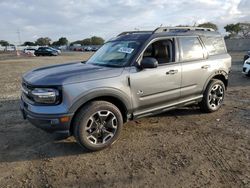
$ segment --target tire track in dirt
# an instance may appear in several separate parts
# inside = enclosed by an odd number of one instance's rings
[[[200,133],[196,136],[198,136],[198,139],[197,139],[202,147],[204,147],[203,151],[202,149],[203,154],[211,164],[218,176],[220,177],[224,184],[230,187],[243,187],[244,185],[240,178],[239,179],[238,175],[233,173],[233,169],[232,168],[223,155],[221,149],[215,145],[210,135],[204,133]]]

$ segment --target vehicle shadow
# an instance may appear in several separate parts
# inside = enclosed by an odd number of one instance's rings
[[[73,137],[70,137],[66,139],[62,139],[56,135],[47,133],[33,126],[27,121],[22,119],[21,113],[19,111],[19,100],[7,100],[5,101],[0,101],[0,113],[2,121],[0,123],[0,163],[7,162],[8,163],[24,161],[41,160],[49,160],[60,157],[75,156],[89,154],[93,153],[83,148],[78,145]],[[197,106],[190,106],[166,112],[151,117],[166,117],[183,116],[187,116],[200,115],[201,113]]]
[[[5,100],[0,102],[0,159],[0,163],[5,162],[10,162],[27,161],[39,159],[46,159],[59,157],[76,155],[90,153],[90,152],[83,148],[78,145],[73,137],[70,137],[66,139],[61,139],[64,138],[53,134],[47,133],[31,125],[27,120],[23,120],[21,113],[19,110],[19,100]]]
[[[182,107],[175,109],[162,113],[152,116],[153,117],[165,117],[182,116],[187,116],[198,115],[202,114],[202,113],[199,108],[198,105],[192,105],[190,106]]]
[[[43,160],[49,160],[54,158],[71,156],[75,156],[84,154],[91,153],[91,152],[81,147],[73,140],[74,141],[62,140],[58,141],[57,139],[51,139],[51,135],[44,135],[44,137],[41,137],[47,141],[39,141],[31,145],[25,142],[25,140],[22,141],[22,146],[18,146],[10,145],[9,147],[1,149],[0,156],[0,163],[3,162],[18,162],[22,161]]]

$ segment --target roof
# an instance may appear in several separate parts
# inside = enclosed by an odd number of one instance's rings
[[[132,40],[140,41],[144,41],[148,39],[148,38],[152,36],[152,33],[130,33],[128,34],[122,35],[118,35],[118,36],[109,40],[110,41],[119,41],[117,40],[124,41],[130,41],[128,40],[134,41]]]

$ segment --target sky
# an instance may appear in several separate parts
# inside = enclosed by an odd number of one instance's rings
[[[93,36],[100,36],[107,40],[123,31],[134,30],[152,30],[159,26],[192,25],[210,21],[217,24],[221,32],[225,33],[223,27],[228,24],[233,23],[250,21],[250,0],[158,0],[35,0],[0,0],[0,40],[6,40],[15,44],[23,43],[25,41],[34,41],[40,37],[49,37],[54,41],[61,37],[67,37],[69,41],[73,41]]]

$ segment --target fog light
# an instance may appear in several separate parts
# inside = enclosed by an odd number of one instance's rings
[[[60,118],[60,122],[63,123],[69,122],[70,118],[71,117],[65,116],[67,117],[62,117]]]

